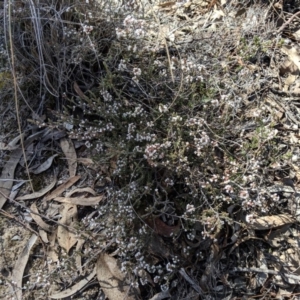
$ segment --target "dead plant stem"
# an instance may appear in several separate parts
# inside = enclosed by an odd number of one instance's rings
[[[34,192],[32,181],[30,176],[29,169],[26,157],[25,149],[24,144],[24,138],[22,134],[22,132],[20,116],[19,108],[18,93],[17,94],[18,86],[16,76],[15,67],[14,50],[13,46],[12,29],[12,24],[11,20],[12,12],[12,2],[10,1],[8,5],[8,31],[10,47],[10,52],[11,60],[10,58],[12,77],[13,75],[14,95],[16,113],[18,126],[18,130],[20,134],[21,138],[20,139],[26,170],[32,192]]]

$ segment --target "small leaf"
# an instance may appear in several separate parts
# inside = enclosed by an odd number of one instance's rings
[[[50,157],[43,163],[38,167],[34,169],[31,169],[30,172],[34,174],[39,174],[45,171],[51,167],[53,160],[57,155],[58,157],[58,154],[55,154]]]
[[[44,201],[49,201],[56,197],[60,196],[60,195],[77,182],[81,177],[79,176],[75,176],[71,178],[66,182],[57,187],[51,194],[47,195],[44,199]]]
[[[77,221],[77,206],[75,205],[69,204],[65,204],[61,213],[62,217],[60,221],[61,225],[62,224],[66,226],[58,225],[57,238],[58,242],[61,247],[65,249],[67,253],[68,253],[71,248],[75,245],[78,240],[78,238],[75,233],[71,232],[68,227],[73,227]]]
[[[130,285],[125,282],[125,274],[121,272],[117,264],[117,260],[107,254],[103,253],[99,256],[96,267],[97,278],[102,289],[106,296],[110,300],[134,300],[135,298],[129,295]]]
[[[60,140],[60,144],[63,151],[66,157],[68,164],[70,177],[72,177],[76,175],[77,165],[77,157],[75,149],[73,144],[71,140],[66,140],[68,139],[64,138]]]
[[[95,268],[92,273],[86,278],[85,278],[71,287],[63,291],[53,295],[50,295],[50,298],[55,299],[61,299],[72,296],[73,295],[79,291],[92,280],[96,273]]]
[[[31,248],[32,248],[37,240],[37,237],[34,233],[30,238],[26,245],[24,247],[17,261],[13,270],[11,278],[11,282],[15,282],[15,285],[11,286],[11,292],[15,297],[15,299],[22,299],[22,286],[23,274],[29,258]]]

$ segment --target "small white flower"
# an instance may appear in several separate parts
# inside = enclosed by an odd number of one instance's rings
[[[186,208],[186,212],[190,212],[188,213],[195,211],[195,209],[194,205],[191,204],[187,204]]]
[[[136,76],[140,76],[142,72],[140,68],[133,68],[133,74]]]
[[[247,223],[251,223],[251,225],[254,221],[254,215],[252,214],[248,214],[247,216],[246,214],[245,220]]]
[[[118,66],[118,70],[123,71],[125,71],[127,68],[126,61],[125,60],[121,60]]]
[[[167,112],[168,111],[168,107],[165,105],[159,104],[159,111],[160,113]]]

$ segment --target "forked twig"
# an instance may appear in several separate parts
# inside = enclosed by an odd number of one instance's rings
[[[278,34],[284,30],[286,26],[290,24],[294,18],[300,15],[300,11],[298,11],[298,12],[291,16],[291,18],[282,25],[276,32]]]

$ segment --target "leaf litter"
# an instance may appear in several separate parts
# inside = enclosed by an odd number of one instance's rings
[[[221,297],[218,292],[233,285],[236,289],[240,289],[245,294],[248,288],[266,291],[268,280],[275,279],[274,283],[279,287],[274,298],[279,299],[285,295],[293,296],[299,281],[298,269],[299,261],[298,245],[299,233],[294,216],[288,213],[277,215],[258,216],[248,215],[244,218],[239,216],[239,211],[228,212],[236,217],[234,224],[228,223],[226,229],[221,231],[217,230],[213,232],[213,241],[206,242],[200,239],[197,231],[206,230],[201,224],[195,231],[195,239],[189,244],[197,250],[205,252],[207,258],[199,284],[191,277],[194,271],[192,267],[181,269],[179,273],[186,282],[199,294],[206,290],[212,290],[217,297]],[[77,158],[76,153],[71,141],[64,138],[60,132],[57,136],[68,165],[69,174],[61,179],[60,184],[55,190],[51,192],[58,182],[54,181],[37,192],[20,196],[16,199],[29,204],[31,199],[37,201],[28,206],[33,212],[38,213],[44,209],[43,205],[51,207],[53,201],[60,202],[53,209],[58,225],[49,225],[36,215],[32,214],[33,219],[41,234],[41,239],[49,244],[47,255],[54,263],[58,264],[62,256],[60,247],[70,256],[73,250],[85,251],[85,243],[89,243],[88,238],[83,239],[75,233],[80,222],[79,215],[80,206],[94,206],[106,198],[102,195],[96,196],[94,189],[87,187],[76,187],[73,192],[68,190],[80,181],[80,185],[84,184],[83,176],[77,175],[77,162],[89,165],[94,163],[88,159]],[[125,277],[117,263],[117,259],[105,253],[95,255],[93,268],[84,266],[77,253],[76,260],[78,269],[72,270],[73,274],[77,272],[87,277],[81,280],[77,277],[69,279],[68,283],[75,284],[61,292],[51,293],[53,299],[69,297],[75,294],[85,286],[96,276],[102,289],[108,299],[129,299],[130,289]],[[274,117],[274,121],[289,127],[286,131],[286,138],[293,136],[289,129],[296,130],[300,120],[294,112],[282,102],[282,98],[278,98],[278,93],[287,97],[289,92],[293,93],[293,85],[296,81],[296,75],[288,73],[295,73],[294,66],[298,66],[299,62],[296,50],[292,47],[283,47],[282,51],[288,56],[288,62],[280,75],[288,78],[280,88],[275,83],[274,93],[268,102],[271,107],[268,112]],[[11,150],[11,156],[2,171],[0,185],[0,208],[4,205],[12,188],[16,168],[22,155],[17,147],[18,137],[8,146],[4,145],[2,150]],[[159,249],[158,242],[163,250],[166,239],[170,238],[177,233],[179,226],[158,219],[149,223],[157,237],[156,242],[150,244],[153,254],[151,258],[157,262],[161,261],[157,256],[166,258],[166,251]],[[204,26],[207,21],[217,20],[221,22],[225,18],[221,7],[215,4],[212,16],[207,15],[207,3],[203,1],[194,1],[186,3],[185,7],[205,16]],[[22,281],[23,271],[29,259],[30,250],[38,237],[32,236],[25,251],[19,257],[21,264],[20,273],[14,269],[12,279],[16,280],[18,288],[22,287]],[[174,1],[153,8],[157,10],[188,21],[191,15],[181,11]],[[295,191],[283,190],[267,191],[279,195],[282,201],[288,202],[291,211],[297,211],[299,199]],[[49,171],[53,165],[53,159],[59,155],[54,154],[35,169],[36,174]],[[221,270],[225,275],[219,285],[214,285],[212,278],[216,277]],[[180,44],[186,36],[179,31],[174,33],[174,40]],[[241,277],[243,273],[255,274],[247,285]],[[162,28],[160,34],[164,37],[174,29]],[[249,119],[255,118],[255,109],[247,115]],[[299,144],[299,138],[294,134],[293,139],[293,144]],[[298,169],[289,161],[284,167]],[[230,257],[226,258],[227,245],[231,247]],[[243,262],[244,267],[235,267],[236,261]],[[250,133],[245,136],[245,140],[254,138]],[[78,96],[85,97],[81,90],[77,89]],[[167,293],[162,293],[161,297],[172,297]],[[192,261],[192,256],[186,255],[187,260]],[[34,135],[33,143],[40,134]],[[113,216],[109,216],[110,221],[113,225]],[[173,248],[167,256],[172,257]],[[228,269],[222,268],[225,264],[229,265]],[[82,196],[70,197],[76,193]],[[53,271],[56,267],[52,266],[48,269]],[[268,248],[265,244],[270,244],[273,248]],[[227,281],[226,276],[231,278],[231,282]],[[19,289],[16,295],[21,296]],[[256,258],[248,257],[256,254]],[[245,63],[240,59],[240,65]],[[107,246],[111,241],[105,241]],[[46,132],[42,130],[40,136]],[[204,258],[197,258],[198,262]],[[62,282],[63,278],[56,281]],[[47,138],[43,136],[45,143]],[[52,133],[48,130],[47,135]],[[234,238],[232,233],[237,234]],[[160,299],[158,293],[156,298]]]

